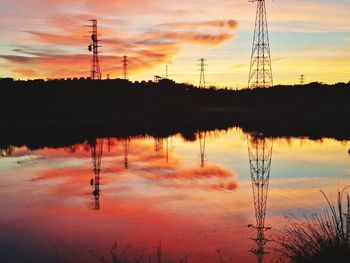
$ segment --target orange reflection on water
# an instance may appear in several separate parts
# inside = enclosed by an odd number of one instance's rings
[[[1,202],[0,211],[4,216],[0,219],[1,243],[7,241],[10,250],[21,249],[23,256],[31,256],[34,262],[44,259],[55,262],[55,245],[62,257],[72,262],[96,262],[92,254],[108,256],[112,245],[116,240],[122,248],[131,245],[127,252],[131,257],[152,255],[155,260],[157,246],[161,242],[163,257],[169,262],[177,262],[188,255],[191,262],[219,262],[218,248],[222,257],[227,261],[231,258],[240,262],[256,262],[256,257],[248,251],[256,246],[250,238],[256,236],[254,230],[246,227],[255,222],[246,137],[240,131],[232,130],[226,133],[207,136],[205,166],[201,167],[201,150],[198,142],[185,142],[178,137],[163,143],[163,147],[156,150],[153,138],[131,138],[126,153],[123,139],[104,139],[101,160],[101,171],[99,175],[98,196],[92,192],[96,189],[91,148],[88,144],[58,149],[45,149],[29,152],[24,149],[16,149],[12,156],[1,160],[3,169],[0,173],[0,192]],[[349,169],[345,170],[348,160],[341,154],[347,146],[329,139],[322,143],[309,141],[301,145],[298,139],[292,139],[292,143],[286,145],[285,140],[275,140],[274,145],[265,225],[277,228],[284,224],[283,215],[291,211],[298,213],[320,208],[324,204],[316,190],[320,188],[328,190],[337,186],[322,165],[337,162],[331,170],[344,181],[348,180]],[[3,252],[7,258],[18,256]],[[267,238],[274,234],[273,230],[266,233]],[[327,155],[333,156],[327,163]],[[125,167],[125,155],[129,163]],[[266,261],[274,255],[266,255]],[[99,210],[95,210],[97,201]],[[29,249],[24,249],[24,243]]]

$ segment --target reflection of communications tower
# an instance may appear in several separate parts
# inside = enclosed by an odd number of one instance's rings
[[[154,138],[154,147],[155,151],[159,151],[163,149],[163,138]]]
[[[257,2],[256,18],[255,23],[254,35],[252,49],[249,75],[248,82],[248,88],[264,87],[271,87],[273,84],[269,42],[268,30],[266,12],[265,0],[252,0],[252,2]]]
[[[125,138],[123,139],[123,143],[124,159],[124,168],[127,169],[128,169],[129,165],[128,158],[129,150],[130,142],[130,138]]]
[[[248,136],[248,149],[250,168],[251,177],[255,212],[256,222],[255,226],[251,225],[249,226],[256,228],[257,232],[257,236],[254,239],[257,245],[257,248],[250,250],[257,255],[258,261],[259,263],[263,261],[264,256],[266,252],[264,247],[267,241],[265,237],[265,232],[271,228],[265,226],[265,219],[268,191],[270,171],[272,154],[272,147],[273,143],[258,135],[254,135],[252,136]]]
[[[92,54],[91,65],[91,71],[90,75],[91,79],[95,80],[99,80],[101,79],[101,75],[99,63],[98,52],[99,54],[98,48],[100,47],[98,44],[100,40],[98,40],[97,24],[97,20],[96,19],[90,20],[88,20],[92,22],[92,25],[88,26],[92,28],[91,31],[88,32],[91,33],[91,39],[92,43],[88,46],[89,51],[91,51],[93,55]]]
[[[206,131],[202,132],[198,132],[198,135],[200,147],[200,166],[203,167],[205,166],[205,155],[206,139]]]
[[[90,146],[91,154],[93,165],[94,178],[92,179],[91,179],[90,183],[93,188],[94,189],[92,193],[94,197],[95,203],[95,209],[98,210],[100,209],[100,181],[101,163],[103,152],[103,139],[96,139],[94,143]]]
[[[200,68],[200,75],[199,88],[205,88],[205,75],[204,73],[206,69],[205,70],[205,66],[207,66],[207,64],[205,64],[205,59],[203,58],[200,59],[200,64],[198,65]]]
[[[128,78],[128,59],[126,55],[123,56],[123,62],[122,60],[123,66],[123,79],[127,80]]]

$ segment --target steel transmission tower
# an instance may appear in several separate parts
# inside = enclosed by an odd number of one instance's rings
[[[302,74],[300,76],[300,84],[303,85],[305,80],[305,76],[306,75]]]
[[[96,19],[91,19],[93,20],[88,20],[92,22],[92,23],[93,24],[88,26],[91,27],[91,31],[88,32],[91,33],[91,39],[92,43],[88,46],[89,51],[92,52],[91,67],[91,69],[90,76],[92,80],[99,80],[101,79],[101,75],[99,63],[98,52],[99,54],[98,48],[100,47],[99,44],[100,40],[98,40],[97,21]]]
[[[90,183],[93,188],[94,189],[92,193],[94,197],[95,203],[94,209],[99,210],[100,208],[100,181],[101,163],[103,152],[103,143],[104,143],[103,139],[96,139],[94,143],[90,146],[91,155],[93,166],[94,177],[95,178],[91,179]]]
[[[270,172],[272,153],[273,142],[266,139],[256,134],[247,137],[248,143],[248,150],[250,169],[252,185],[253,196],[254,202],[256,225],[249,225],[249,227],[255,228],[257,232],[256,238],[253,238],[257,245],[257,247],[251,250],[257,257],[259,263],[263,262],[264,255],[266,254],[265,245],[268,240],[265,237],[265,232],[271,228],[265,226],[265,220],[267,200],[269,183]]]
[[[199,59],[200,63],[199,65],[196,65],[200,67],[200,75],[199,88],[205,88],[206,85],[205,80],[205,75],[204,73],[206,69],[204,68],[208,65],[206,64],[205,63],[206,60],[203,58]]]
[[[252,49],[249,75],[248,82],[248,87],[251,88],[264,87],[262,88],[274,86],[273,85],[272,71],[271,64],[270,51],[268,31],[266,11],[265,0],[253,0],[250,2],[257,2],[256,16],[254,33]]]
[[[128,59],[126,55],[123,56],[123,62],[122,60],[123,66],[123,79],[127,80],[128,78]]]

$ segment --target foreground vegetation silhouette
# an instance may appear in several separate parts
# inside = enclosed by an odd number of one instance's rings
[[[332,204],[325,194],[321,191],[327,202],[329,207],[323,215],[314,215],[310,218],[303,220],[299,220],[295,218],[289,218],[289,223],[285,228],[283,234],[280,238],[279,243],[281,247],[280,253],[290,262],[294,263],[314,263],[345,262],[349,262],[350,254],[350,198],[348,194],[346,197],[346,206],[344,210],[343,205],[343,198],[344,192],[350,187],[348,186],[338,193],[337,205]]]

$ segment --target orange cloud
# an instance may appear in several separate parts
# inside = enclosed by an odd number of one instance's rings
[[[185,41],[196,44],[203,45],[218,45],[232,38],[232,34],[228,33],[218,33],[214,34],[197,32],[172,32],[168,31],[170,32],[150,32],[145,34],[144,37],[148,39],[162,39],[170,41]]]
[[[238,25],[237,21],[233,20],[221,21],[223,20],[212,20],[212,21],[192,22],[169,23],[161,24],[160,27],[164,27],[168,28],[177,29],[199,28],[203,27],[207,28],[208,27],[214,27],[232,29],[236,29]]]

